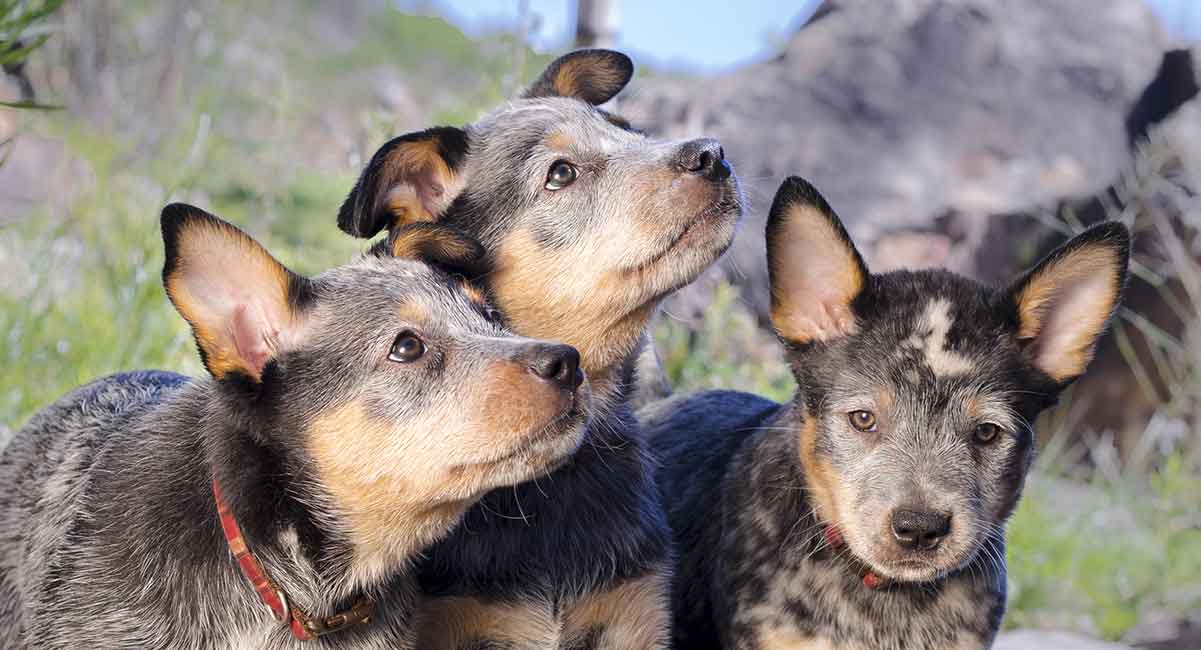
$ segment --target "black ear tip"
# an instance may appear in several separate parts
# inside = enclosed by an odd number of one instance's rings
[[[834,214],[831,209],[815,186],[805,179],[799,176],[790,176],[785,179],[777,191],[769,214],[772,220],[783,219],[785,210],[796,205],[812,205],[828,215]]]
[[[1105,221],[1091,227],[1079,236],[1083,242],[1095,242],[1107,244],[1116,248],[1124,261],[1129,258],[1131,243],[1131,234],[1129,228],[1123,223],[1116,221]]]

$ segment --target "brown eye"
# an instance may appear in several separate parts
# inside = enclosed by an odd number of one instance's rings
[[[392,345],[389,355],[389,359],[396,362],[407,363],[415,361],[424,355],[426,348],[422,340],[412,331],[406,330],[399,334]]]
[[[988,444],[997,439],[1000,433],[1000,427],[995,424],[986,422],[976,426],[973,433],[973,438],[976,443],[981,445]]]
[[[561,160],[555,162],[549,170],[545,184],[545,188],[552,191],[561,189],[569,185],[576,180],[578,174],[577,167],[566,161]]]
[[[856,429],[863,432],[871,432],[876,430],[876,417],[872,412],[864,410],[857,410],[849,413],[848,416],[851,425]]]

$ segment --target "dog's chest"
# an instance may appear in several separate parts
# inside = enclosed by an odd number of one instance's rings
[[[735,579],[729,634],[736,648],[767,650],[779,649],[870,650],[932,650],[985,648],[991,637],[989,615],[996,601],[964,582],[951,581],[918,593],[914,589],[872,588],[865,585],[861,576],[840,562],[831,563],[805,560],[744,566]]]

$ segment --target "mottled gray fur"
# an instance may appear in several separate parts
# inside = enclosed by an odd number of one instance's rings
[[[466,296],[455,279],[410,259],[368,255],[311,279],[292,278],[288,299],[303,325],[292,341],[280,340],[259,381],[233,371],[199,380],[157,370],[114,375],[81,387],[35,415],[14,437],[0,459],[0,648],[412,648],[418,584],[410,566],[416,552],[447,532],[474,500],[489,490],[548,470],[579,446],[583,416],[574,409],[530,431],[530,439],[465,446],[461,439],[490,435],[486,422],[467,422],[462,403],[479,391],[510,388],[493,380],[495,367],[565,348],[514,337],[486,318],[487,308]],[[381,533],[351,516],[322,461],[318,436],[335,435],[328,446],[348,445],[379,428],[380,454],[346,459],[390,484],[412,484],[417,502],[398,505],[446,512],[422,519],[384,541],[403,552],[368,555],[355,540]],[[269,612],[240,573],[220,529],[212,488],[217,477],[251,550],[294,605],[318,617],[344,610],[360,595],[375,598],[373,621],[300,644]],[[195,209],[173,206],[163,213],[169,266],[200,268],[209,249],[235,244],[240,260],[254,255],[252,241],[231,227]],[[401,365],[390,357],[399,332],[418,331],[427,351],[419,361]],[[364,430],[322,431],[315,423],[354,404]],[[392,457],[417,456],[427,475],[392,476]],[[205,228],[192,252],[179,252],[176,234],[198,223]],[[247,272],[233,279],[248,291],[269,280]],[[385,485],[377,496],[385,501],[407,491]],[[512,409],[533,408],[537,397],[524,404],[509,400]],[[426,447],[439,454],[433,461],[420,458]],[[444,477],[468,475],[463,486]],[[220,368],[209,350],[209,369]],[[194,315],[195,304],[180,311]]]

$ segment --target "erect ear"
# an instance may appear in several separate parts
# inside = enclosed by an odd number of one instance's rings
[[[477,277],[482,274],[485,252],[483,246],[473,238],[451,227],[440,224],[423,222],[411,224],[393,230],[384,246],[384,251],[394,257],[418,260],[470,278]]]
[[[1106,222],[1093,227],[1065,243],[1020,277],[1007,292],[1007,297],[1017,309],[1018,335],[1032,363],[1060,384],[1065,384],[1082,374],[1093,355],[1096,345],[1118,303],[1127,279],[1131,236],[1125,226],[1117,222]]]
[[[383,229],[420,221],[436,221],[461,191],[463,186],[459,168],[468,148],[466,133],[455,127],[435,127],[395,138],[384,145],[375,153],[340,209],[337,222],[342,230],[357,237],[370,238]]]
[[[771,317],[777,333],[786,340],[802,344],[831,340],[854,333],[857,328],[851,303],[867,285],[870,274],[840,220],[814,187],[801,177],[788,177],[777,192],[769,215],[766,232],[767,256],[771,293]]]
[[[214,378],[220,379],[232,373],[238,373],[258,382],[266,363],[298,340],[301,321],[297,307],[307,292],[307,280],[284,267],[250,236],[228,223],[194,206],[176,203],[163,208],[161,223],[166,255],[163,271],[163,283],[171,302],[192,328],[204,364]]]
[[[627,55],[615,51],[602,49],[583,49],[568,53],[553,61],[537,80],[522,95],[527,98],[546,97],[568,97],[580,99],[593,105],[603,104],[616,95],[630,80],[633,74],[633,64]]]

